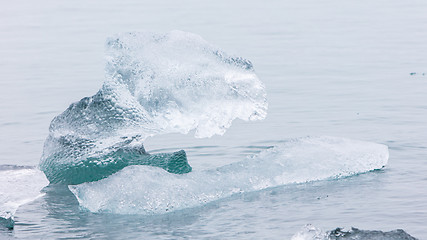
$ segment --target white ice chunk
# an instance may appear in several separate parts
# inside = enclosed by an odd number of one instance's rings
[[[179,31],[173,31],[167,34],[145,33],[128,33],[118,34],[108,39],[107,44],[106,85],[111,86],[118,91],[124,91],[133,101],[122,101],[118,106],[134,101],[147,111],[148,118],[157,124],[156,129],[162,132],[178,132],[185,133],[196,128],[195,137],[207,137],[217,134],[223,134],[235,118],[246,120],[256,120],[265,118],[267,107],[266,94],[264,85],[258,78],[250,61],[240,57],[229,55],[212,45],[196,34]]]
[[[18,208],[20,206],[29,202],[30,202],[43,195],[40,191],[50,183],[46,178],[43,172],[37,169],[33,168],[15,168],[17,169],[5,170],[0,170],[0,217],[4,220],[13,220],[13,216]]]
[[[322,230],[310,224],[308,224],[301,228],[301,230],[292,236],[291,240],[329,240],[328,234]]]

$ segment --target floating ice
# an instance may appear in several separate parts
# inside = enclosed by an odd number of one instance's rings
[[[291,240],[329,240],[329,238],[328,233],[325,232],[319,228],[316,227],[310,224],[308,224],[301,228],[301,230],[292,236]]]
[[[343,177],[382,168],[388,161],[388,147],[381,144],[331,137],[307,137],[289,141],[279,146],[263,151],[257,156],[248,158],[243,161],[206,171],[194,171],[190,173],[181,175],[171,174],[161,169],[147,166],[130,166],[111,176],[100,181],[69,186],[69,188],[77,198],[81,206],[93,212],[107,212],[123,214],[160,214],[181,209],[196,207],[215,200],[231,196],[236,193],[249,192],[292,183],[301,183],[311,181]]]
[[[119,34],[109,38],[106,45],[107,59],[105,80],[103,86],[94,96],[84,98],[71,106],[61,114],[54,118],[50,126],[50,132],[45,144],[40,166],[51,182],[61,182],[75,184],[86,181],[98,180],[120,170],[126,166],[136,164],[150,164],[154,161],[148,161],[142,144],[146,137],[158,134],[175,132],[184,133],[195,130],[195,137],[209,137],[215,134],[223,134],[235,119],[256,120],[265,118],[267,106],[265,88],[254,72],[252,63],[240,57],[230,56],[205,41],[199,35],[177,31],[173,31],[167,34],[139,33],[129,33]],[[96,178],[87,178],[86,170],[95,166],[99,169],[93,172],[102,173]],[[191,170],[185,158],[181,158],[179,165],[185,165],[184,170],[174,173],[184,173]],[[76,174],[81,177],[77,179],[69,177]]]
[[[340,228],[331,231],[325,232],[318,228],[310,224],[305,226],[297,233],[290,240],[336,240],[340,239],[357,240],[361,239],[370,240],[415,240],[417,239],[411,236],[403,230],[399,229],[387,232],[380,231],[376,230],[362,230],[355,228],[351,228],[351,230],[347,231]]]
[[[34,168],[26,167],[7,166],[6,168],[0,167],[0,189],[0,225],[9,228],[13,228],[14,222],[13,217],[18,207],[34,200],[42,195],[40,192],[42,188],[48,185],[48,181],[43,172]]]

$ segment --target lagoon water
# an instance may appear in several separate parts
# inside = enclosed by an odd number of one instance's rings
[[[187,1],[179,2],[107,1],[90,2],[72,1],[15,1],[2,4],[0,11],[0,165],[36,166],[39,162],[50,121],[72,103],[95,93],[104,80],[104,45],[106,37],[118,32],[141,31],[167,32],[174,29],[197,33],[209,42],[228,52],[251,60],[258,76],[266,84],[269,107],[267,119],[249,123],[237,119],[224,135],[199,139],[190,134],[167,134],[148,138],[143,145],[151,153],[185,150],[194,171],[207,170],[235,162],[296,137],[327,135],[381,143],[389,146],[390,158],[384,169],[342,179],[281,186],[260,191],[236,195],[194,208],[156,216],[103,214],[81,211],[74,195],[65,186],[49,186],[44,189],[45,195],[19,208],[16,213],[14,230],[0,229],[0,238],[35,239],[83,238],[104,239],[177,239],[184,238],[241,239],[289,239],[305,225],[310,224],[325,230],[352,226],[360,229],[388,231],[402,228],[414,237],[425,239],[427,235],[427,188],[427,13],[427,1],[360,1],[351,3],[334,0],[320,2],[311,0],[258,2],[236,1],[217,1],[213,2]]]

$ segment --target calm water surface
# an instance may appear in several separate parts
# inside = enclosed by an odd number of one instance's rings
[[[210,1],[157,1],[43,1],[14,1],[3,3],[0,12],[0,164],[38,165],[50,120],[67,108],[69,104],[94,94],[102,84],[104,73],[104,40],[109,35],[117,32],[146,30],[161,32],[177,29],[197,33],[213,44],[252,61],[259,77],[267,86],[269,109],[267,120],[258,122],[235,121],[225,135],[196,140],[192,135],[171,134],[148,139],[145,146],[148,151],[156,152],[185,149],[193,169],[207,169],[237,161],[290,138],[311,135],[331,135],[382,143],[390,147],[390,163],[385,169],[340,180],[287,186],[237,196],[200,207],[155,217],[97,214],[80,211],[76,199],[65,187],[47,186],[45,196],[20,208],[16,214],[16,225],[13,231],[0,230],[0,238],[37,239],[74,238],[109,238],[126,239],[145,238],[168,239],[184,238],[245,239],[288,239],[308,222],[327,231],[341,226],[384,231],[400,228],[420,239],[427,239],[427,64],[427,1],[384,0],[344,2],[336,0],[320,1]]]

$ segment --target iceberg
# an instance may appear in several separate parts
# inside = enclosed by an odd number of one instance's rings
[[[359,239],[382,240],[386,239],[389,240],[417,240],[402,229],[398,229],[386,232],[381,231],[377,230],[361,230],[353,227],[348,231],[341,228],[337,228],[334,230],[325,232],[318,228],[310,224],[304,226],[301,230],[292,237],[291,240],[327,240],[350,239]]]
[[[43,172],[35,168],[29,167],[7,166],[6,167],[0,166],[0,182],[2,183],[0,186],[0,226],[12,229],[14,225],[14,216],[17,209],[22,205],[32,201],[43,195],[40,191],[49,184]]]
[[[203,171],[193,171],[189,173],[180,175],[167,173],[164,169],[147,166],[130,166],[100,181],[68,186],[70,190],[77,197],[80,206],[92,212],[104,212],[122,214],[140,214],[149,215],[160,214],[183,209],[197,207],[213,201],[231,196],[239,193],[256,191],[288,184],[340,178],[378,169],[386,165],[389,155],[387,146],[380,144],[334,137],[322,136],[320,137],[307,137],[290,140],[276,147],[263,151],[257,155],[244,160],[217,168]]]
[[[172,173],[186,173],[191,171],[184,151],[150,156],[143,147],[144,140],[150,136],[169,133],[187,133],[194,130],[196,137],[208,137],[218,134],[222,134],[230,127],[233,120],[237,118],[244,120],[259,120],[265,118],[267,111],[267,105],[265,87],[256,75],[251,62],[243,58],[229,55],[207,42],[198,35],[179,31],[173,31],[167,34],[145,33],[125,33],[114,35],[106,40],[106,69],[105,80],[99,91],[91,97],[86,97],[78,102],[71,104],[69,108],[52,120],[40,162],[40,169],[44,171],[51,183],[75,184],[102,179],[130,165],[147,165],[160,167]]]

